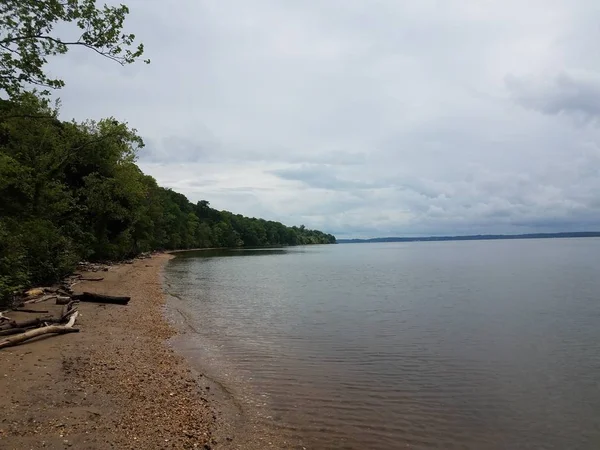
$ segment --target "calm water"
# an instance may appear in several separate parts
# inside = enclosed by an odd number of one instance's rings
[[[190,337],[198,357],[216,370],[214,375],[239,394],[242,403],[259,411],[264,419],[301,438],[308,448],[397,449],[600,449],[600,239],[583,239],[377,244],[352,244],[271,250],[191,253],[178,256],[167,266],[166,281],[170,291],[186,301],[195,332]]]

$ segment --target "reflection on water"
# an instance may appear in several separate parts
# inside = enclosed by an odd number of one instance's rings
[[[238,386],[245,402],[261,410],[265,418],[302,437],[313,448],[339,448],[600,449],[600,392],[597,378],[600,371],[600,276],[600,239],[570,239],[564,240],[500,241],[341,245],[298,248],[182,253],[167,266],[168,289],[186,301],[196,334],[189,338],[197,357],[218,368],[223,382]]]
[[[238,249],[219,249],[197,250],[177,252],[176,254],[178,258],[187,259],[191,258],[222,257],[253,256],[264,256],[281,255],[286,254],[288,250],[281,248],[240,248]],[[303,251],[295,249],[293,253],[301,253]]]

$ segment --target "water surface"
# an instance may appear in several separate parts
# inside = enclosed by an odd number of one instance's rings
[[[185,301],[194,331],[189,338],[197,357],[213,369],[215,377],[236,392],[243,404],[260,412],[262,418],[301,438],[308,448],[395,449],[600,449],[600,238],[503,241],[433,242],[334,245],[278,249],[183,253],[167,265],[166,280],[169,291]]]

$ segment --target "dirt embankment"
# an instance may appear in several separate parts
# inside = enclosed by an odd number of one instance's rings
[[[46,338],[0,351],[0,449],[72,448],[81,449],[184,449],[221,447],[214,436],[217,423],[214,404],[199,377],[193,374],[183,359],[166,345],[165,340],[173,335],[174,330],[163,318],[164,297],[160,277],[161,268],[171,256],[163,254],[129,264],[111,267],[109,271],[101,273],[105,280],[97,282],[83,282],[75,287],[76,292],[84,290],[112,295],[125,295],[133,297],[127,306],[80,303],[77,324],[82,332]],[[40,309],[52,309],[52,305],[41,303],[35,306]]]

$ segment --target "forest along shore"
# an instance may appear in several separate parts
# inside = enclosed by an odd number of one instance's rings
[[[219,444],[214,437],[217,420],[213,403],[183,359],[167,346],[166,341],[175,332],[163,317],[164,296],[161,284],[161,268],[173,256],[166,254],[159,254],[147,259],[137,260],[130,264],[117,265],[102,273],[103,281],[84,281],[74,287],[75,292],[86,291],[105,294],[132,296],[127,306],[81,302],[77,324],[80,332],[45,338],[0,350],[0,411],[0,448],[12,449],[49,448],[137,449],[142,448],[213,448]]]

